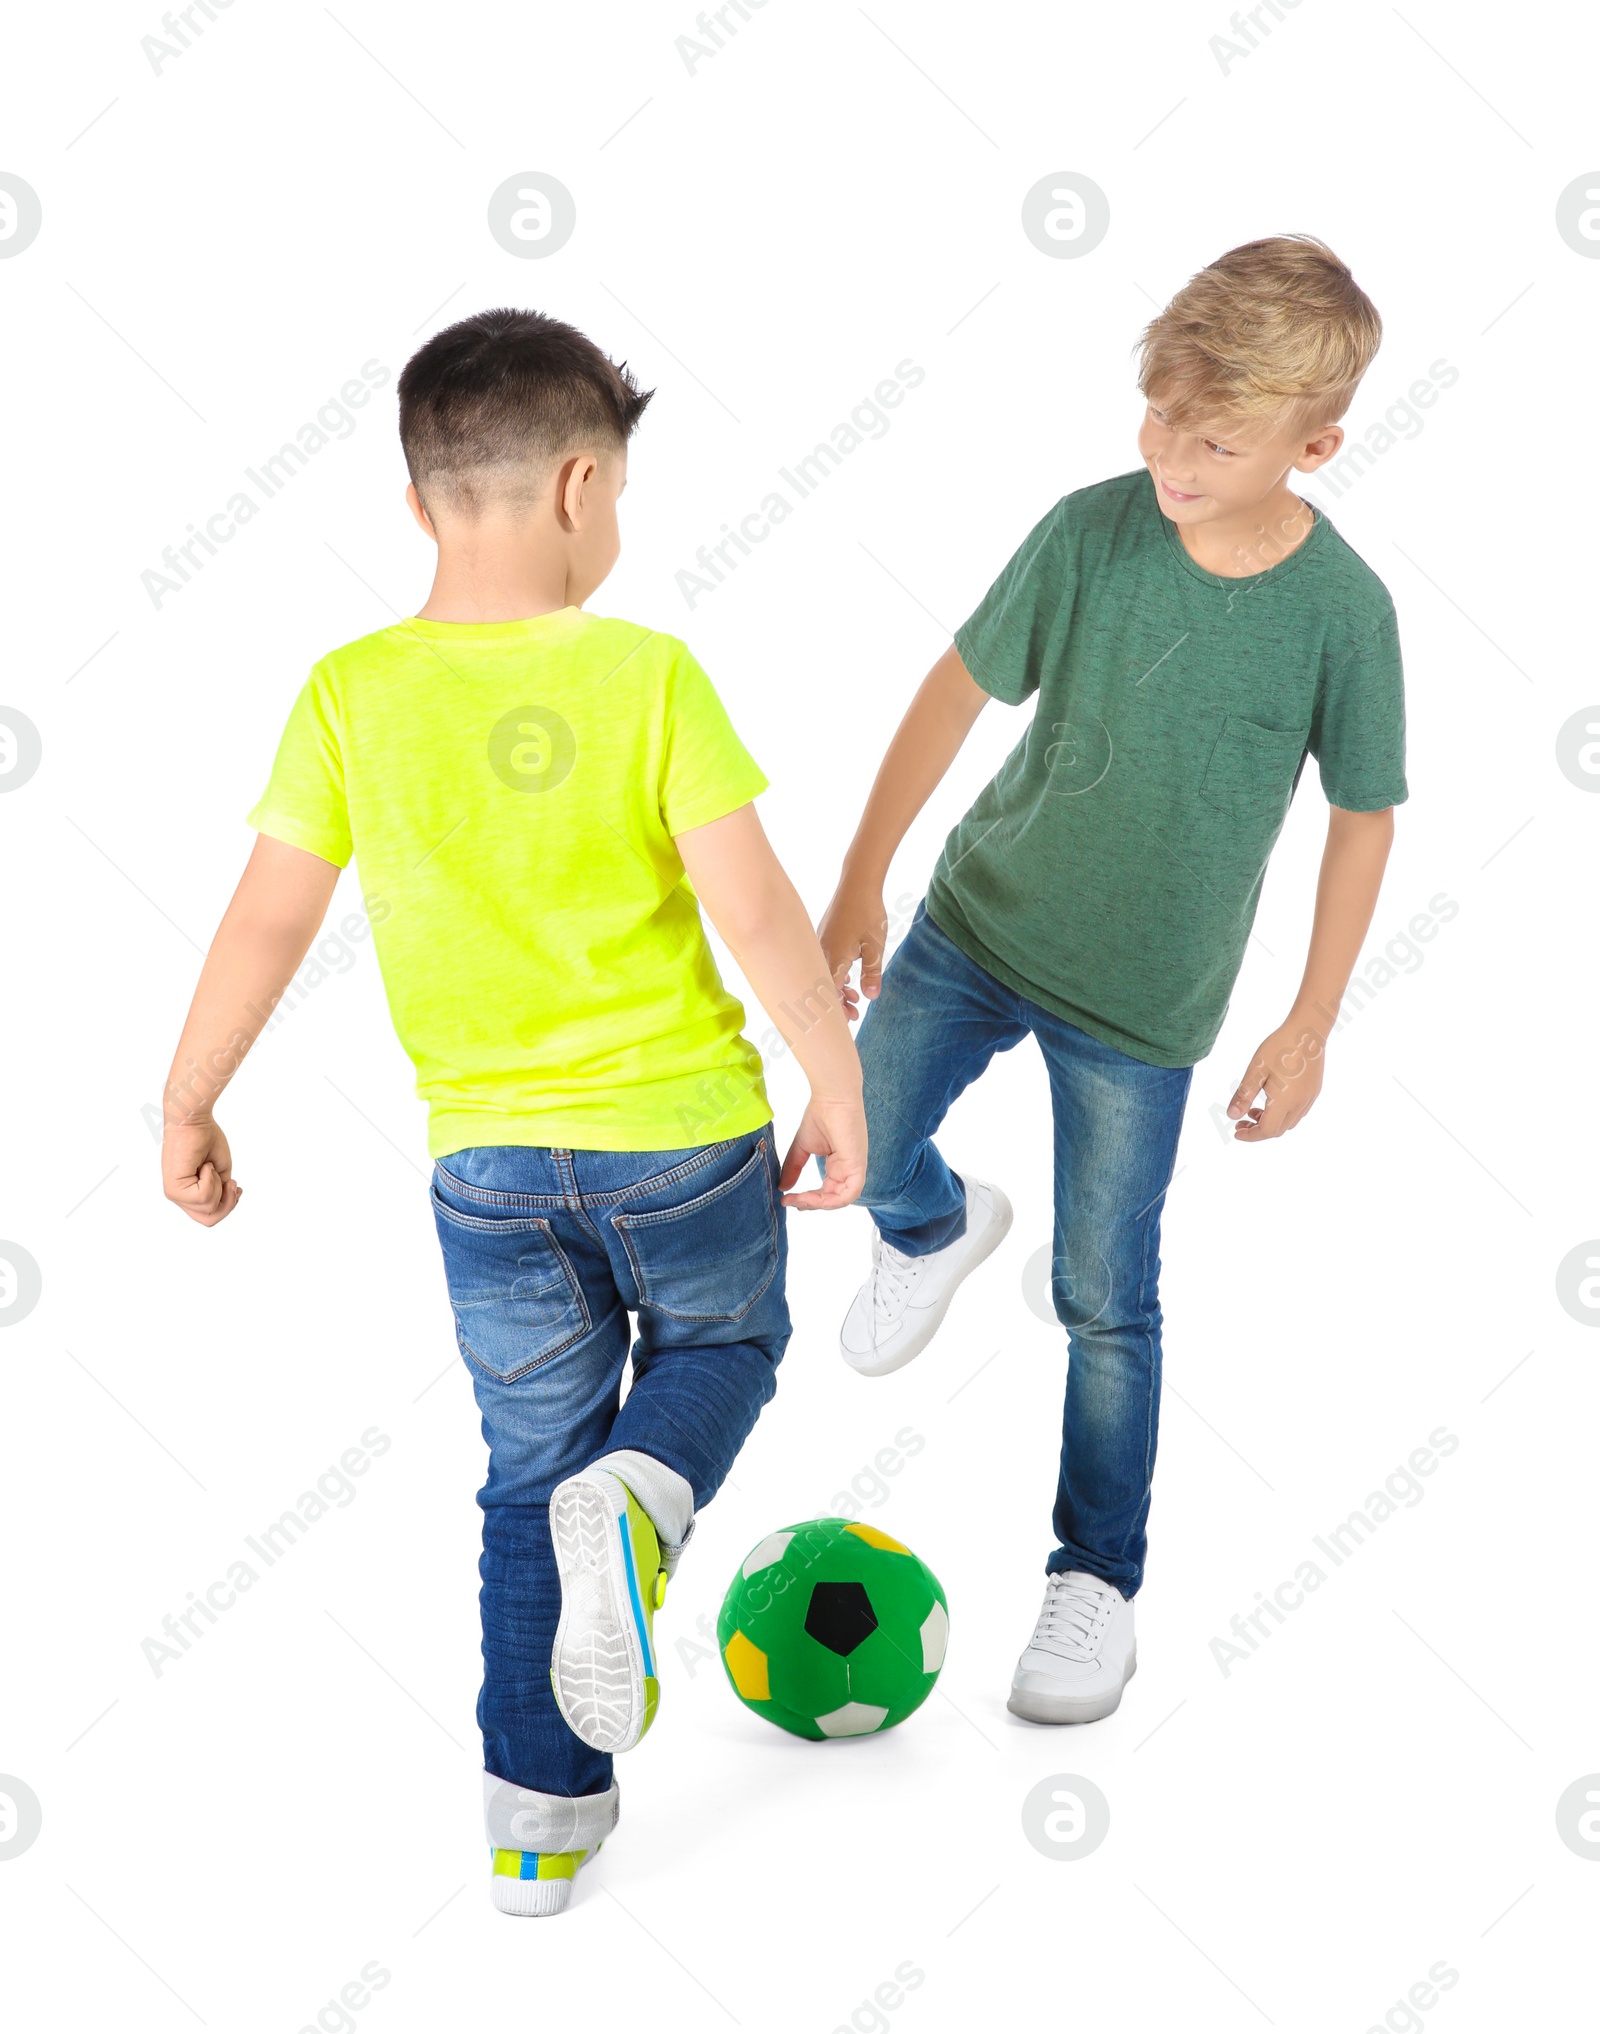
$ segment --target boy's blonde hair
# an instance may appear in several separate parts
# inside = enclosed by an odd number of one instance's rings
[[[1311,433],[1343,416],[1381,342],[1382,326],[1377,310],[1330,247],[1309,234],[1295,234],[1258,240],[1234,248],[1195,276],[1146,327],[1139,340],[1139,388],[1180,429],[1237,422]]]

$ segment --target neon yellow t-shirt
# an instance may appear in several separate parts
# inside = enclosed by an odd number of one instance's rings
[[[700,666],[677,639],[570,608],[530,619],[483,625],[408,620],[338,649],[316,666],[289,716],[266,792],[248,818],[257,830],[340,866],[356,859],[394,1023],[430,1107],[429,1146],[435,1158],[472,1145],[521,1144],[612,1150],[683,1149],[742,1134],[770,1120],[758,1052],[741,1034],[745,1011],[721,982],[673,836],[731,813],[767,787]]]

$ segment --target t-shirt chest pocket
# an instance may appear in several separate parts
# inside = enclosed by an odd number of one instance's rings
[[[1306,747],[1309,730],[1276,730],[1236,715],[1228,715],[1212,747],[1201,784],[1201,797],[1211,806],[1238,819],[1280,817],[1286,809]]]

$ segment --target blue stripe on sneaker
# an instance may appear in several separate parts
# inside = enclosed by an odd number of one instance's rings
[[[627,1515],[625,1508],[618,1521],[630,1598],[645,1662],[644,1672],[653,1678],[656,1672],[648,1628],[642,1607]]]
[[[520,1880],[538,1880],[539,1853],[524,1851],[521,1855],[519,1875]]]

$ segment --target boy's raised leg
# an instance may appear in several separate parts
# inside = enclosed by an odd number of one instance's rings
[[[603,1448],[551,1494],[550,1527],[560,1579],[561,1613],[550,1665],[556,1701],[570,1729],[590,1747],[617,1753],[637,1744],[654,1719],[660,1694],[652,1620],[700,1509],[714,1496],[776,1386],[776,1372],[791,1331],[784,1291],[786,1240],[775,1143],[769,1128],[697,1153],[572,1153],[575,1180],[614,1286],[638,1318],[631,1389],[608,1425]]]
[[[967,959],[921,908],[884,974],[881,991],[863,1020],[859,1040],[869,1135],[867,1178],[861,1197],[875,1219],[872,1272],[853,1302],[841,1330],[841,1354],[862,1375],[884,1375],[911,1361],[933,1337],[961,1281],[998,1246],[1012,1223],[1011,1205],[997,1186],[953,1173],[931,1138],[958,1095],[983,1072],[996,1052],[1011,1049],[1028,1032],[1015,995]]]

